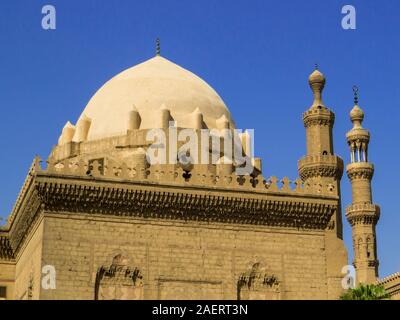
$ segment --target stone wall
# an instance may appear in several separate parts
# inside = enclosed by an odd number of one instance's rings
[[[23,246],[16,257],[15,284],[14,298],[26,300],[31,299],[35,300],[41,298],[40,294],[41,288],[42,255],[44,220],[39,219],[28,234]]]
[[[15,263],[10,261],[0,261],[0,287],[6,287],[6,299],[8,300],[13,299],[15,275]]]
[[[196,299],[238,299],[238,280],[245,274],[250,274],[252,280],[252,268],[259,265],[264,282],[258,285],[257,294],[280,299],[325,299],[329,297],[327,282],[326,234],[322,231],[306,232],[289,229],[284,229],[247,225],[210,224],[198,222],[177,222],[162,220],[144,220],[120,217],[109,217],[80,214],[56,215],[46,213],[44,217],[43,252],[42,261],[44,265],[53,265],[56,269],[56,290],[41,290],[40,299],[95,299],[96,276],[101,266],[108,270],[116,257],[124,257],[125,261],[122,268],[129,270],[138,270],[139,277],[136,290],[133,294],[136,298],[153,299],[191,298]],[[39,229],[28,245],[31,253],[24,258],[23,271],[17,267],[17,293],[21,293],[32,265],[36,268],[39,263],[34,261],[41,249],[40,242],[41,233]],[[118,293],[107,281],[107,285],[99,283],[101,293],[99,297],[123,296],[124,292]],[[273,295],[260,291],[265,290],[265,279],[274,279],[278,282],[274,284]],[[124,287],[123,280],[114,286]]]

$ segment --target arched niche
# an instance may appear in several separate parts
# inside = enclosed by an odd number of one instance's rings
[[[129,266],[129,260],[120,254],[113,258],[111,265],[103,265],[99,267],[96,275],[95,286],[95,300],[143,300],[143,277],[141,272],[137,267]]]
[[[281,300],[281,286],[280,282],[276,276],[268,271],[266,267],[260,262],[256,262],[245,272],[240,275],[237,284],[237,296],[238,300]]]

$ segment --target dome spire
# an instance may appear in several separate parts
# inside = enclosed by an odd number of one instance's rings
[[[160,40],[158,37],[156,40],[156,55],[159,56],[160,56],[161,49],[160,48]]]

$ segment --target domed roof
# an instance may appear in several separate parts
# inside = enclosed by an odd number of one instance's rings
[[[100,139],[127,133],[129,113],[135,109],[139,112],[141,119],[140,129],[146,129],[157,128],[158,117],[162,109],[169,109],[172,117],[179,127],[192,128],[192,121],[188,115],[200,112],[203,116],[203,121],[209,129],[218,128],[217,120],[225,116],[230,123],[230,127],[234,129],[234,124],[228,109],[218,94],[203,80],[189,71],[158,55],[153,58],[120,73],[103,85],[91,99],[82,114],[80,118],[87,117],[91,119],[91,123],[88,140]]]

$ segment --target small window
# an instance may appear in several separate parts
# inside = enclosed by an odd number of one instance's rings
[[[5,300],[7,296],[7,287],[1,286],[0,287],[0,300]]]
[[[323,155],[328,155],[328,152],[327,151],[323,151]]]

